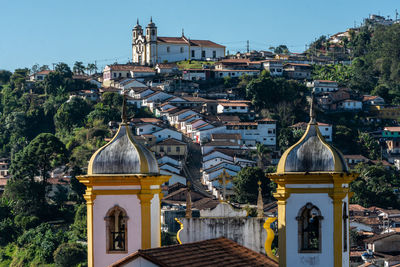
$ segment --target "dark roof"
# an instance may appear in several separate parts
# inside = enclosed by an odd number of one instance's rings
[[[372,243],[378,240],[379,240],[395,235],[400,235],[400,233],[396,232],[390,232],[392,233],[388,233],[374,236],[363,241],[366,243]]]
[[[190,266],[194,267],[223,266],[236,266],[234,267],[248,266],[257,267],[278,266],[278,263],[274,261],[265,255],[258,253],[238,244],[233,241],[223,237],[220,238],[212,239],[179,245],[175,245],[149,249],[144,250],[140,250],[126,257],[111,265],[113,267],[123,266],[132,261],[138,257],[142,257],[151,262],[159,266],[166,267],[175,267]]]
[[[176,139],[172,138],[167,138],[169,139],[166,139],[156,144],[157,145],[186,145],[186,143]]]

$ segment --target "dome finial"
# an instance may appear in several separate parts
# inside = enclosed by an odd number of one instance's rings
[[[315,99],[314,96],[314,92],[312,92],[311,100],[310,109],[310,122],[308,123],[313,124],[317,123],[316,122],[316,117],[315,113],[314,104]]]
[[[139,25],[139,19],[137,17],[137,25]]]
[[[184,28],[182,28],[182,37],[184,37]]]
[[[122,111],[121,120],[122,118],[122,123],[127,123],[126,104],[126,94],[124,91],[123,96]]]
[[[150,22],[151,24],[152,22],[152,17],[151,15]]]

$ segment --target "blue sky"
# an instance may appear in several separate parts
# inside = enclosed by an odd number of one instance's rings
[[[246,40],[250,40],[250,49],[263,49],[285,43],[291,51],[300,52],[305,49],[305,45],[321,35],[333,34],[347,29],[355,24],[359,25],[371,13],[394,17],[396,8],[400,9],[400,2],[395,0],[336,0],[332,1],[320,0],[273,0],[204,0],[200,1],[180,0],[106,0],[63,0],[0,0],[0,69],[13,70],[20,67],[31,67],[34,63],[51,65],[58,62],[65,62],[71,65],[76,61],[82,61],[86,64],[96,61],[99,67],[117,61],[121,63],[127,62],[131,56],[131,31],[138,17],[143,27],[148,24],[151,15],[158,28],[158,36],[180,36],[183,27],[186,36],[195,39],[208,39],[225,45],[230,52],[244,51],[246,47]]]

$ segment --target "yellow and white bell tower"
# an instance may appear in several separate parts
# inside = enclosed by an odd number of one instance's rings
[[[278,237],[279,267],[317,266],[330,267],[349,266],[349,233],[348,206],[351,195],[348,184],[355,179],[358,175],[349,173],[345,160],[339,151],[325,141],[319,130],[312,107],[309,114],[311,118],[306,131],[302,138],[294,145],[284,152],[278,164],[276,173],[267,176],[278,185],[274,196],[277,200],[278,208]]]
[[[118,132],[110,142],[94,153],[90,160],[87,175],[78,177],[79,181],[87,186],[85,197],[87,204],[88,244],[88,267],[94,267],[107,266],[138,250],[161,246],[161,220],[160,215],[161,185],[169,180],[170,176],[160,175],[157,162],[152,153],[135,140],[123,115],[123,120],[119,127]]]

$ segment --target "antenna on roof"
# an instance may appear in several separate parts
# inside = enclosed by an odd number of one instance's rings
[[[316,122],[314,104],[314,92],[312,92],[311,100],[310,109],[310,122],[311,124],[315,124]]]
[[[126,104],[126,94],[124,91],[123,96],[122,110],[122,114],[121,117],[123,125],[125,123],[127,123],[127,119]]]

